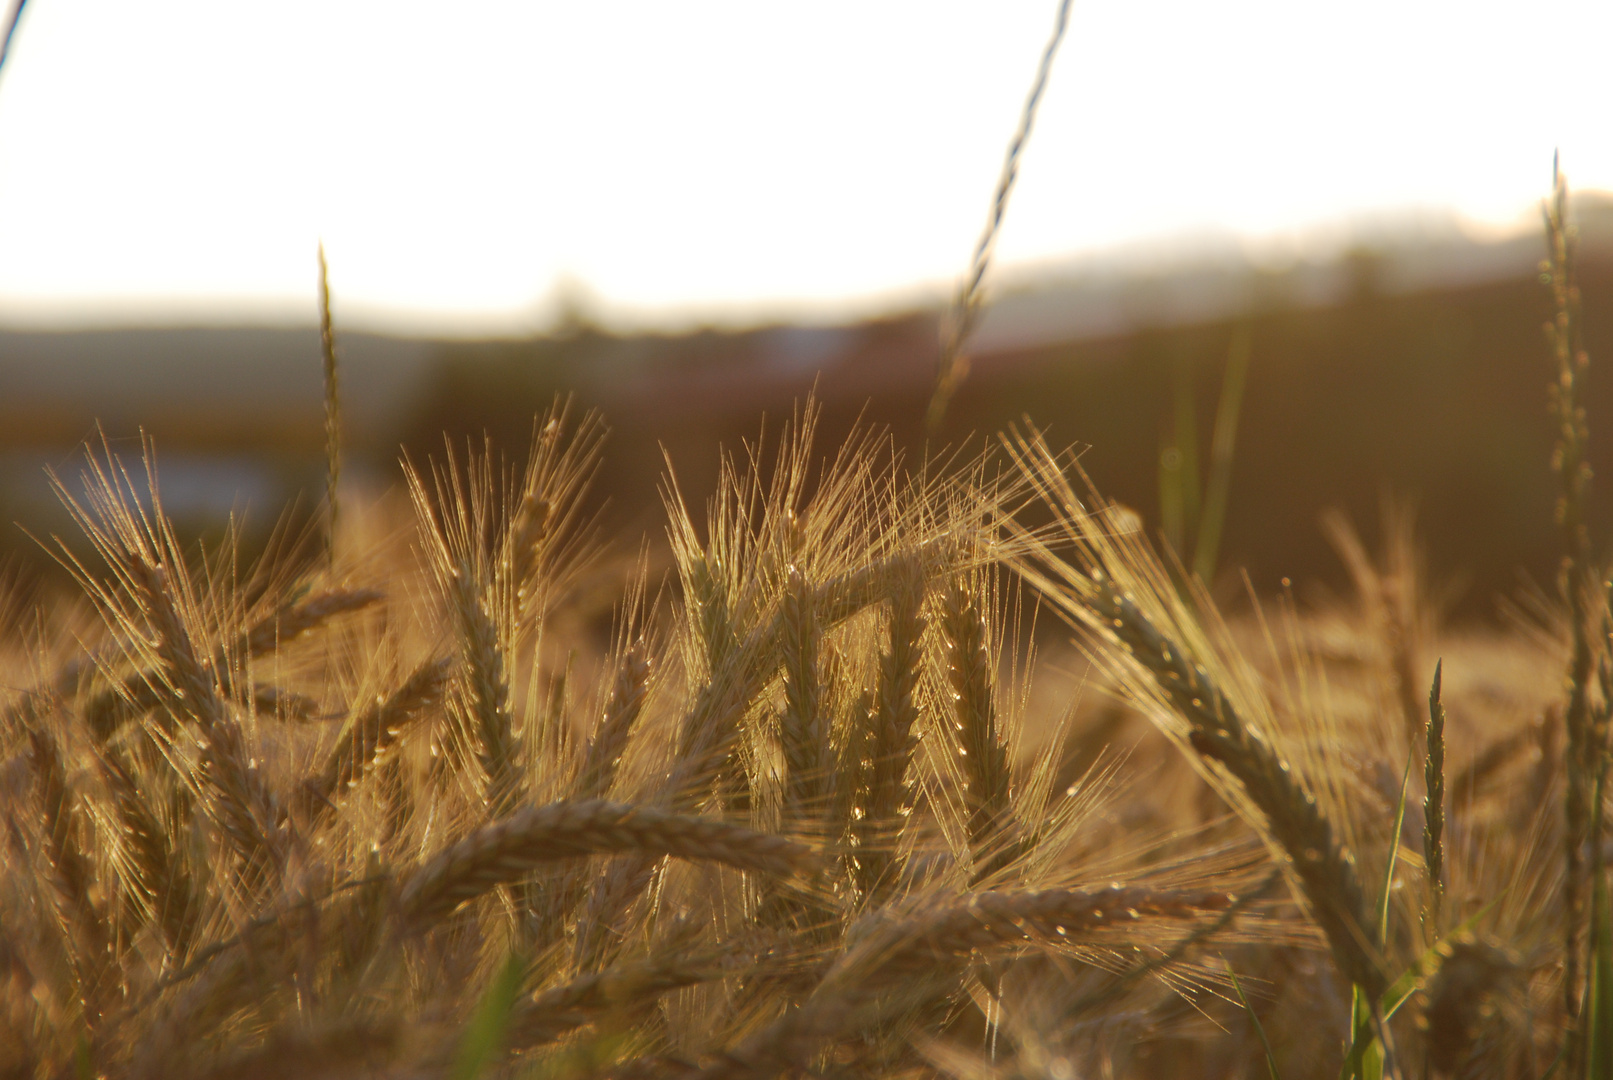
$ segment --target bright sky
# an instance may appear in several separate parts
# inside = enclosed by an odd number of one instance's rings
[[[313,318],[316,241],[326,241],[339,317],[350,327],[462,332],[540,327],[558,282],[574,282],[617,318],[657,322],[871,309],[954,281],[966,264],[1054,13],[1056,0],[764,0],[425,2],[334,0],[31,0],[0,82],[0,326],[199,321],[307,322]],[[1575,186],[1613,188],[1613,5],[1604,0],[1486,3],[1469,0],[1076,0],[998,253],[1005,265],[1230,233],[1270,252],[1317,242],[1386,215],[1448,210],[1481,227],[1531,222],[1557,146]]]

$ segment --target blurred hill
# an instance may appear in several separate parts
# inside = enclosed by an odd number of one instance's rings
[[[1556,562],[1546,385],[1552,373],[1541,330],[1550,306],[1538,279],[1539,237],[1483,243],[1452,230],[1375,236],[1324,262],[1261,266],[1231,244],[1170,262],[1116,259],[1044,268],[1003,286],[973,342],[973,372],[955,402],[943,441],[990,433],[1027,414],[1060,441],[1089,444],[1084,464],[1103,490],[1159,525],[1158,469],[1180,379],[1192,382],[1200,439],[1206,445],[1233,332],[1247,330],[1254,349],[1236,456],[1223,563],[1247,567],[1262,590],[1282,576],[1343,582],[1315,522],[1325,507],[1344,506],[1370,536],[1385,491],[1415,499],[1432,562],[1467,579],[1465,612],[1488,613],[1496,593],[1514,591],[1520,569],[1549,584]],[[423,341],[340,333],[344,419],[354,475],[371,486],[393,482],[399,445],[418,456],[441,449],[442,438],[490,435],[514,455],[524,452],[534,413],[561,391],[602,410],[613,429],[601,485],[618,526],[659,535],[657,488],[666,452],[688,497],[701,499],[715,478],[718,445],[757,435],[764,412],[772,429],[813,387],[824,406],[824,440],[835,440],[859,417],[886,426],[915,454],[935,364],[937,312],[921,311],[853,324],[622,335],[591,325],[584,313],[543,338],[495,341]],[[246,505],[261,527],[298,495],[310,507],[322,481],[322,393],[317,332],[246,328],[0,334],[0,513],[38,530],[61,527],[40,466],[73,467],[74,447],[100,426],[119,448],[134,448],[142,426],[157,442],[167,503],[197,522]],[[1613,484],[1613,198],[1579,199],[1593,466]],[[1595,502],[1601,537],[1613,529],[1608,499]],[[13,529],[3,543],[25,553],[38,548]]]

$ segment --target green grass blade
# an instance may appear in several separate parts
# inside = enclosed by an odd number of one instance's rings
[[[1251,353],[1251,334],[1245,325],[1235,331],[1231,342],[1212,436],[1210,465],[1201,517],[1195,542],[1192,572],[1206,584],[1211,583],[1218,560],[1220,542],[1227,511],[1237,430]]]
[[[510,1021],[525,975],[527,965],[524,959],[512,952],[495,975],[463,1036],[450,1076],[452,1080],[478,1080],[496,1060],[503,1048]]]
[[[1364,991],[1357,985],[1352,990],[1352,1006],[1350,1027],[1351,1037],[1341,1070],[1341,1080],[1381,1080],[1382,1056],[1373,1028],[1371,1005]]]
[[[1594,860],[1592,945],[1593,953],[1590,982],[1584,1014],[1589,1020],[1587,1076],[1591,1080],[1613,1080],[1613,916],[1604,868],[1598,856]],[[1596,806],[1601,804],[1603,783],[1600,776],[1596,786]]]
[[[1381,949],[1387,941],[1389,905],[1393,880],[1404,822],[1408,781],[1415,750],[1408,758],[1403,774],[1397,803],[1395,819],[1378,908],[1379,921],[1378,930],[1378,943]]]
[[[1234,990],[1240,1003],[1245,1010],[1261,1043],[1270,1080],[1280,1080],[1271,1044],[1257,1014],[1241,988],[1241,984],[1231,963],[1227,961],[1227,969]]]

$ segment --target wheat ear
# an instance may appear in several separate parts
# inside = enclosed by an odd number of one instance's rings
[[[98,765],[113,802],[121,831],[130,852],[131,883],[157,924],[172,955],[181,962],[191,946],[201,909],[194,883],[171,845],[169,834],[140,791],[127,760],[118,748],[105,748],[97,754]]]
[[[799,570],[791,566],[783,603],[780,641],[785,677],[785,705],[779,730],[788,774],[785,802],[786,819],[798,822],[821,810],[829,777],[828,756],[830,750],[827,717],[823,707],[818,658],[821,631],[810,588]]]
[[[241,655],[260,657],[318,627],[337,615],[362,609],[383,598],[383,594],[373,590],[334,590],[282,608],[249,628],[240,638]],[[139,672],[124,679],[120,685],[97,693],[83,706],[82,715],[99,743],[111,739],[122,726],[161,706],[168,697],[161,685],[161,676],[154,672]],[[244,704],[249,699],[260,714],[280,715],[282,704],[289,706],[292,718],[300,718],[315,711],[311,700],[266,686],[254,686],[250,697],[226,685],[227,691]],[[229,684],[230,658],[221,650],[214,655],[213,668],[224,683]]]
[[[1550,402],[1559,433],[1552,460],[1558,479],[1557,519],[1568,546],[1561,574],[1568,610],[1572,645],[1568,676],[1569,697],[1563,714],[1566,737],[1564,972],[1564,1005],[1569,1024],[1576,1024],[1580,1009],[1582,933],[1587,879],[1582,852],[1589,829],[1590,777],[1594,774],[1589,733],[1590,689],[1593,661],[1589,608],[1593,569],[1589,531],[1585,517],[1591,469],[1586,461],[1588,430],[1580,395],[1589,357],[1579,342],[1579,291],[1575,277],[1575,240],[1568,223],[1568,187],[1554,158],[1552,197],[1545,203],[1545,223],[1549,257],[1542,270],[1554,303],[1554,318],[1545,328],[1556,368]],[[1571,1039],[1568,1073],[1575,1073],[1581,1039]]]
[[[486,797],[490,814],[497,817],[509,811],[517,802],[523,785],[518,763],[520,748],[512,730],[505,653],[495,622],[487,610],[469,567],[462,564],[452,583],[451,598],[461,642],[468,702],[479,746],[479,759],[486,779]]]
[[[791,1074],[805,1067],[825,1041],[849,1034],[865,1019],[864,1012],[884,993],[952,970],[957,961],[977,953],[1039,945],[1072,946],[1112,928],[1134,927],[1150,920],[1197,920],[1233,906],[1236,898],[1221,892],[1179,892],[1115,886],[1093,891],[1069,889],[986,892],[940,902],[924,900],[902,904],[867,917],[860,940],[843,952],[801,1006],[745,1041],[711,1056],[702,1067],[687,1074],[705,1080],[735,1080]]]
[[[252,657],[263,656],[311,631],[320,627],[336,616],[364,609],[384,599],[384,593],[371,589],[338,589],[322,592],[281,608],[252,625],[243,635],[240,651]]]
[[[792,840],[716,821],[595,800],[527,808],[502,821],[482,827],[433,858],[404,881],[398,895],[404,924],[422,928],[445,917],[461,904],[502,885],[515,882],[545,862],[588,855],[629,852],[715,861],[738,868],[787,876],[810,865],[811,849]]]
[[[602,798],[609,794],[629,739],[642,713],[647,699],[651,666],[644,649],[640,646],[629,650],[624,657],[612,686],[603,717],[588,746],[581,775],[574,790],[574,797],[579,800]]]
[[[108,941],[103,917],[91,892],[96,883],[88,852],[84,849],[85,823],[68,786],[65,764],[57,738],[38,722],[26,732],[29,742],[28,758],[35,780],[36,801],[40,812],[44,847],[51,873],[50,878],[67,923],[72,928],[77,962],[87,994],[92,990],[100,968],[107,960]]]
[[[874,704],[868,806],[860,823],[857,861],[859,885],[865,896],[876,897],[887,894],[893,885],[893,851],[897,836],[912,806],[913,791],[906,775],[917,743],[915,728],[919,715],[915,696],[922,667],[922,639],[927,622],[922,613],[925,585],[921,568],[915,559],[895,568],[890,596],[888,647],[880,656],[878,689]]]
[[[1100,571],[1094,571],[1090,602],[1100,622],[1154,678],[1175,709],[1190,724],[1190,743],[1202,757],[1223,764],[1264,816],[1272,835],[1288,853],[1307,899],[1343,974],[1376,1001],[1387,987],[1387,979],[1366,945],[1369,920],[1363,891],[1349,850],[1335,838],[1332,826],[1309,790],[1259,731],[1249,726],[1201,665],[1190,662],[1182,648],[1159,632],[1131,599],[1116,589]]]
[[[190,717],[201,729],[204,743],[201,772],[206,786],[215,796],[210,801],[215,820],[243,860],[277,876],[287,855],[277,802],[246,750],[244,735],[220,698],[211,671],[199,661],[189,636],[167,591],[165,571],[138,559],[133,567],[140,597],[157,639],[155,647],[167,675],[166,683],[173,693],[172,707]]]
[[[450,660],[439,659],[423,663],[391,696],[378,701],[354,719],[349,730],[332,751],[320,773],[305,783],[303,799],[316,822],[333,808],[333,800],[347,789],[354,786],[380,762],[409,726],[427,709],[440,700],[450,667]]]
[[[966,584],[958,579],[948,588],[942,604],[941,627],[946,647],[945,669],[953,703],[965,789],[970,845],[975,863],[974,879],[978,882],[1001,870],[1013,858],[1014,850],[1003,842],[1002,832],[1011,824],[1009,764],[995,707],[991,663],[986,638],[986,624],[976,600]]]
[[[1428,701],[1429,717],[1425,740],[1424,852],[1428,887],[1427,910],[1425,917],[1426,936],[1431,940],[1438,935],[1444,891],[1444,852],[1443,839],[1445,788],[1444,782],[1445,712],[1441,698],[1442,662],[1437,662]]]

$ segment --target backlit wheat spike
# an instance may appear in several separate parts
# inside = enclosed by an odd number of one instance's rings
[[[322,592],[281,608],[254,624],[244,633],[240,651],[247,656],[260,657],[288,644],[340,615],[365,609],[383,600],[384,594],[375,589],[351,588]]]
[[[347,789],[354,786],[380,762],[409,726],[427,709],[439,702],[449,673],[450,663],[446,658],[424,662],[392,695],[377,701],[353,719],[349,729],[331,752],[322,771],[305,783],[305,799],[316,820],[331,811],[334,801]]]
[[[352,589],[326,592],[281,609],[253,625],[241,636],[239,656],[256,658],[268,654],[339,615],[368,607],[384,597],[376,590]],[[99,741],[109,740],[122,726],[158,708],[166,698],[159,673],[144,671],[126,677],[119,685],[96,694],[82,708],[83,715]],[[293,698],[269,688],[253,687],[254,706],[261,715],[280,716],[279,700],[291,706],[290,718],[300,718],[313,711],[307,698]],[[233,686],[230,659],[223,650],[216,651],[212,665],[231,696],[244,703],[250,699]]]
[[[1009,759],[1002,738],[994,694],[994,680],[986,636],[986,623],[975,596],[964,582],[956,579],[946,591],[942,605],[941,626],[946,648],[946,677],[951,691],[960,753],[960,770],[965,780],[965,802],[977,882],[999,871],[1013,855],[1011,847],[1003,842],[1003,833],[1011,824]]]
[[[522,785],[519,761],[520,747],[512,729],[505,652],[498,630],[467,567],[462,567],[452,586],[452,602],[459,629],[469,708],[479,746],[479,759],[486,779],[486,797],[491,815],[496,816],[508,811],[519,798]]]
[[[743,869],[787,876],[809,865],[811,850],[796,841],[706,819],[594,800],[529,808],[478,830],[441,853],[407,878],[400,888],[400,909],[406,924],[421,926],[440,920],[462,904],[500,885],[515,882],[546,861],[598,854],[633,852],[715,861]]]
[[[894,884],[891,855],[896,836],[912,807],[913,792],[907,773],[917,741],[915,728],[919,717],[915,695],[922,667],[922,639],[927,622],[921,613],[925,590],[923,570],[915,559],[896,568],[891,588],[887,647],[880,659],[879,682],[872,719],[871,758],[868,804],[860,829],[862,835],[858,859],[860,887],[870,898],[886,895]]]
[[[135,567],[136,578],[156,639],[155,651],[162,658],[167,679],[174,692],[173,708],[186,714],[200,729],[202,740],[202,778],[211,795],[211,813],[250,870],[248,877],[266,873],[270,881],[278,875],[287,854],[277,799],[265,783],[254,758],[248,754],[243,731],[220,699],[210,670],[199,661],[188,634],[167,592],[166,575],[162,569],[139,562]]]
[[[781,736],[788,775],[785,808],[787,818],[798,822],[821,811],[829,774],[829,734],[818,669],[820,630],[812,593],[803,575],[793,566],[789,573],[781,620],[781,647],[785,677],[785,705],[781,723]]]
[[[42,718],[26,731],[29,746],[28,757],[34,777],[35,799],[40,815],[40,830],[51,882],[74,940],[80,980],[85,984],[85,993],[93,993],[102,965],[108,961],[109,942],[104,915],[94,900],[98,885],[86,848],[86,823],[68,784],[66,768],[58,739],[46,729]]]
[[[155,921],[176,961],[182,962],[192,942],[200,912],[195,883],[172,845],[168,830],[140,790],[131,767],[120,748],[105,748],[98,753],[97,761],[117,814],[119,826],[130,854],[131,883],[143,907]]]
[[[600,723],[588,745],[582,773],[574,791],[574,797],[580,800],[603,798],[609,794],[629,739],[643,711],[648,694],[651,669],[649,660],[641,646],[635,646],[624,656]]]

